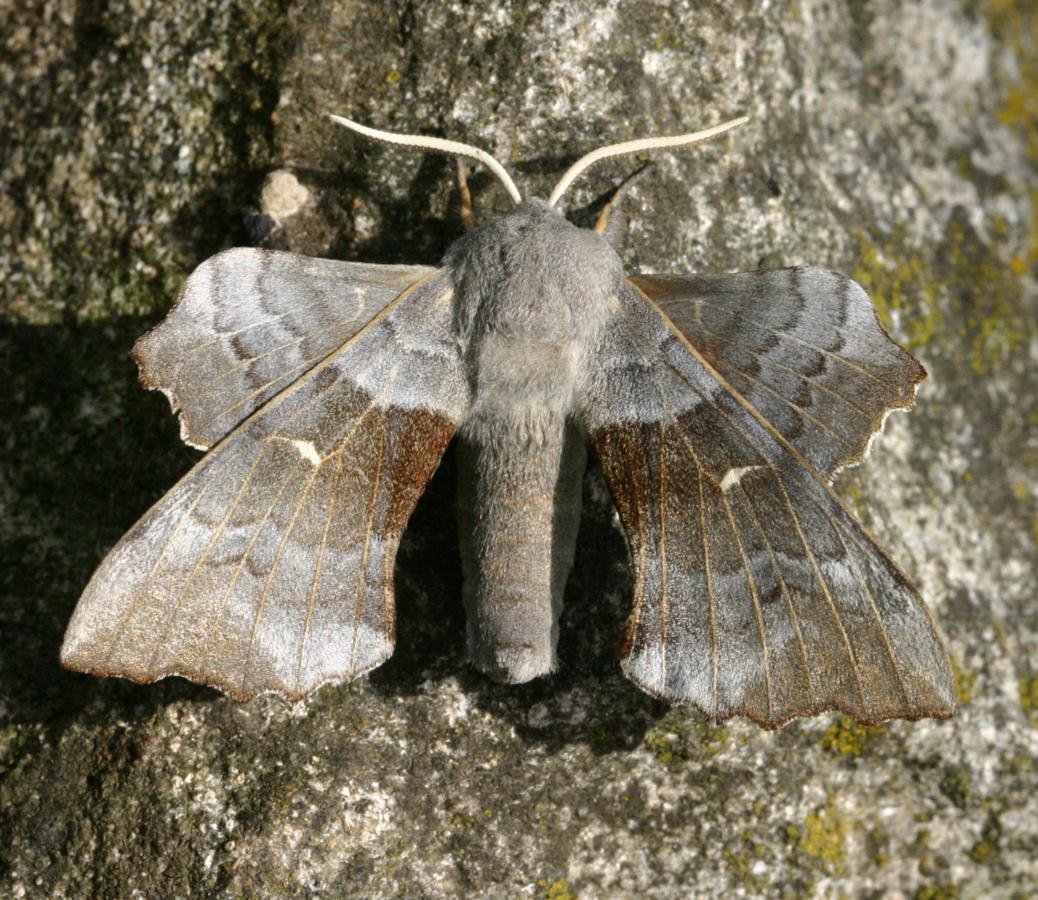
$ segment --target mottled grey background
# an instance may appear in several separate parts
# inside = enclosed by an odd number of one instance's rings
[[[0,0],[0,850],[0,892],[5,896],[719,897],[742,896],[1027,897],[1036,891],[1038,843],[1038,505],[1036,290],[1038,267],[1038,17],[1028,0],[713,2],[178,0]],[[193,461],[162,398],[137,389],[129,346],[168,309],[188,271],[219,248],[253,242],[334,258],[435,263],[460,228],[450,161],[363,143],[318,117],[321,110],[477,143],[508,162],[522,188],[543,196],[572,159],[606,141],[698,128],[746,111],[753,121],[730,138],[667,157],[636,192],[625,255],[632,268],[674,272],[813,263],[852,273],[873,293],[885,323],[931,370],[915,414],[894,416],[867,465],[840,476],[839,489],[920,587],[948,635],[963,706],[955,721],[863,728],[831,715],[768,733],[740,721],[722,728],[648,698],[621,678],[614,653],[629,594],[624,545],[597,469],[585,479],[585,522],[562,629],[562,672],[544,683],[502,688],[465,667],[450,455],[415,514],[398,562],[399,645],[392,662],[355,685],[324,688],[305,709],[267,698],[242,707],[178,679],[144,687],[61,672],[56,651],[77,595],[107,548]],[[602,165],[572,195],[576,215],[630,169],[623,161]],[[505,196],[483,172],[474,177],[477,212],[485,218],[506,207]]]

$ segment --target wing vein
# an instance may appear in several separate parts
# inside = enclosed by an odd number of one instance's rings
[[[863,710],[867,715],[868,709],[859,664],[842,617],[829,589],[828,583],[821,571],[816,558],[804,535],[801,524],[789,497],[780,473],[775,471],[776,480],[782,494],[785,505],[789,512],[800,542],[806,552],[816,579],[821,588],[839,630],[843,644],[851,664],[856,686],[862,705]]]
[[[700,532],[703,549],[704,567],[708,600],[708,610],[711,641],[712,674],[711,691],[711,718],[717,722],[717,694],[719,675],[719,642],[716,623],[716,601],[713,587],[707,536],[707,526],[705,512],[705,489],[703,471],[698,459],[694,457],[698,476],[697,480],[699,496],[700,524]]]
[[[230,406],[210,417],[213,423],[217,422],[227,415],[247,404],[270,387],[287,379],[291,379],[293,375],[315,368],[320,363],[309,360],[300,365],[265,383]]]
[[[662,406],[673,423],[676,431],[680,434],[692,460],[696,466],[700,516],[700,536],[703,552],[704,573],[707,590],[708,617],[711,639],[711,660],[712,664],[710,714],[712,719],[717,720],[717,700],[719,673],[719,640],[716,623],[716,600],[713,587],[706,527],[704,479],[707,477],[690,437],[681,426],[680,420],[673,411],[659,378],[653,373],[652,379]],[[641,336],[642,346],[652,348],[650,337],[640,325],[634,321],[620,303],[615,306],[628,322],[628,333],[635,337]],[[650,358],[642,348],[642,357],[648,372],[654,372]]]
[[[279,569],[282,556],[299,516],[307,501],[323,462],[313,467],[300,498],[296,502],[293,512],[277,551],[258,601],[242,671],[241,693],[246,694],[246,687],[261,619],[266,607],[270,586]]]
[[[782,495],[784,503],[790,515],[799,539],[811,564],[812,570],[829,606],[837,625],[853,671],[857,690],[861,699],[863,709],[867,710],[859,665],[848,637],[845,625],[803,531],[799,520],[789,498],[781,474],[756,442],[723,408],[709,397],[689,376],[674,365],[660,349],[659,354],[674,372],[680,377],[701,397],[724,417],[732,428],[765,460],[767,468],[773,473]],[[702,360],[700,354],[688,343],[687,338],[682,342],[707,372],[714,372]],[[659,308],[647,297],[645,302],[655,311]],[[671,325],[669,331],[683,337],[680,332]],[[779,443],[780,448],[784,447],[784,438]],[[664,314],[664,322],[670,323]]]
[[[755,525],[766,546],[795,630],[802,659],[807,686],[808,697],[813,706],[816,702],[816,698],[809,658],[798,613],[791,597],[783,574],[778,562],[773,545],[764,528],[756,508],[741,481],[738,486],[746,504],[754,520]]]
[[[153,575],[166,551],[179,531],[182,524],[190,515],[201,498],[201,494],[206,492],[211,485],[215,477],[215,472],[201,489],[200,493],[191,506],[182,516],[175,529],[161,551],[160,556],[145,579],[143,585],[147,584]],[[266,440],[276,437],[317,400],[321,396],[317,394],[307,400],[291,413],[287,420],[281,423],[277,427]],[[113,647],[109,654],[109,659],[114,655],[116,639],[130,619],[138,604],[140,594],[138,594],[113,639]],[[250,469],[246,479],[235,500],[235,506],[240,500],[241,494],[250,482],[256,467],[266,451],[265,446],[258,454]],[[155,660],[168,631],[169,626],[172,621],[172,617],[168,622],[159,643],[156,647],[154,656],[150,665],[154,665]],[[196,565],[191,577],[196,574],[203,560],[207,557],[215,542],[217,535],[210,542],[203,558]],[[225,466],[248,445],[243,444],[234,449],[234,453],[230,455],[223,461]],[[181,600],[179,595],[172,615],[174,616]],[[220,534],[227,520],[226,515],[220,526]],[[356,424],[350,434],[357,428]],[[373,400],[368,409],[374,404]]]
[[[666,456],[661,433],[661,439],[658,443],[658,460],[659,474],[658,497],[658,517],[660,533],[660,569],[661,589],[660,618],[661,664],[663,672],[663,684],[667,683],[667,650],[670,622],[669,593],[669,582],[667,562],[667,522],[666,507],[667,487]]]
[[[874,595],[855,556],[850,550],[845,540],[846,532],[844,528],[817,499],[811,498],[817,507],[821,510],[832,526],[847,556],[851,560],[857,580],[862,587],[869,601],[871,609],[879,627],[886,653],[890,661],[894,674],[907,706],[912,706],[907,687],[901,668],[896,658],[887,628],[884,622]]]
[[[301,637],[296,669],[296,689],[298,693],[303,693],[302,678],[302,670],[306,647],[309,637],[316,600],[328,538],[338,496],[338,487],[343,467],[344,454],[345,447],[338,455],[336,469],[329,496],[327,517],[323,531],[317,560],[308,599],[308,603]]]
[[[646,536],[643,531],[639,536],[637,551],[638,558],[634,563],[635,576],[634,580],[632,604],[632,611],[626,631],[627,644],[633,645],[634,639],[640,628],[645,605],[645,583],[644,579],[647,548]]]
[[[727,518],[738,548],[744,572],[754,605],[762,651],[762,662],[767,701],[767,716],[771,720],[773,705],[769,653],[762,607],[756,582],[753,576],[747,555],[733,515],[731,506],[726,492],[722,490],[720,493],[725,506]]]
[[[121,618],[112,635],[109,648],[104,660],[103,667],[108,668],[124,635],[125,630],[133,616],[138,611],[143,595],[144,589],[155,573],[173,542],[178,535],[184,523],[200,502],[215,480],[217,474],[230,463],[244,447],[239,447],[225,459],[214,461],[212,472],[207,473],[205,482],[197,487],[197,491],[189,506],[181,515],[162,547],[155,561],[141,583],[141,590],[137,592]],[[224,464],[217,466],[217,461]]]
[[[750,331],[762,335],[769,335],[777,337],[781,340],[790,340],[832,359],[845,366],[855,370],[876,383],[888,388],[893,386],[870,371],[847,358],[831,350],[822,347],[788,332],[778,332],[755,325],[742,319],[742,324],[746,331]],[[635,285],[635,289],[643,294],[646,293]],[[653,303],[654,308],[662,310],[658,304]],[[669,322],[672,320],[663,312]],[[720,338],[720,334],[714,336]]]
[[[871,422],[876,417],[855,403],[852,399],[838,391],[800,372],[773,359],[767,359],[769,365],[786,372],[817,389],[836,398]],[[722,337],[707,329],[703,329],[704,333],[713,339],[732,346],[738,346],[735,341]],[[726,365],[729,369],[747,377],[751,377],[743,370],[737,368],[728,361]]]
[[[359,331],[346,341],[315,362],[310,360],[272,380],[262,385],[231,406],[211,417],[211,422],[216,422],[228,414],[248,403],[271,386],[304,370],[315,370],[329,360],[344,351],[345,347],[365,334],[375,325],[385,320],[399,305],[406,296],[411,296],[415,289],[429,280],[430,276],[419,281],[403,292],[374,317]],[[453,290],[449,288],[430,300],[412,327],[417,328],[421,326],[437,307],[451,296]],[[353,362],[366,362],[377,352],[384,348],[380,345],[369,351],[362,359]]]
[[[291,479],[285,478],[282,482],[281,486],[273,498],[266,512],[259,520],[253,532],[248,545],[238,562],[234,574],[221,596],[220,604],[211,617],[205,646],[203,651],[201,669],[204,672],[208,670],[211,656],[212,645],[217,632],[217,625],[223,618],[227,604],[260,534],[281,497],[291,483]]]
[[[239,363],[213,374],[210,380],[211,385],[217,383],[236,372],[285,349],[297,346],[316,336],[340,327],[342,323],[334,322],[304,334],[291,341],[281,344],[255,356],[242,359]],[[322,357],[310,357],[303,362],[316,362]]]
[[[287,317],[311,312],[327,304],[329,298],[324,296],[310,304],[295,307],[285,312],[256,321],[236,330],[219,332],[218,336],[189,348],[184,351],[176,371],[178,376],[188,358],[194,354],[226,340],[243,334],[255,328],[276,323]],[[335,324],[349,328],[355,324],[355,317],[360,314],[361,302],[355,302],[356,309],[349,320],[341,319]],[[405,290],[407,286],[400,288],[400,293]],[[389,303],[396,298],[390,298]],[[336,298],[337,302],[342,298]]]
[[[354,607],[354,621],[350,657],[350,674],[355,674],[358,643],[359,629],[366,593],[367,564],[373,527],[378,501],[384,461],[387,420],[384,413],[380,423],[379,451],[377,455],[377,463],[372,485],[371,498],[369,505],[367,526],[365,530],[363,547],[358,574],[358,583]]]
[[[829,435],[848,450],[858,452],[856,448],[830,429],[825,423],[813,416],[800,406],[782,395],[765,382],[750,375],[741,370],[732,367],[732,370],[770,393],[811,422],[822,431]]]
[[[156,662],[191,585],[222,535],[228,522],[236,511],[246,491],[251,483],[256,471],[268,448],[263,446],[257,453],[244,480],[218,526],[214,531],[205,549],[196,561],[188,578],[178,592],[171,611],[168,615],[163,629],[158,638],[148,665],[147,674],[150,680]]]

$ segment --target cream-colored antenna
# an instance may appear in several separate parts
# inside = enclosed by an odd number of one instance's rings
[[[581,158],[568,169],[554,189],[548,201],[550,206],[555,206],[563,194],[580,174],[590,166],[603,159],[616,156],[684,145],[708,139],[739,126],[748,121],[748,116],[742,116],[717,126],[693,133],[674,136],[638,139],[606,146],[592,152]]]
[[[398,134],[374,129],[340,116],[327,114],[331,120],[369,138],[393,144],[416,147],[442,152],[450,155],[467,157],[483,164],[494,174],[517,204],[522,202],[522,198],[514,183],[501,164],[483,150],[466,144],[425,135]]]

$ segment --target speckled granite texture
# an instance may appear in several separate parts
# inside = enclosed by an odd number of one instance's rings
[[[1024,0],[742,3],[648,2],[385,2],[7,0],[0,4],[0,306],[0,894],[17,897],[704,897],[737,896],[1030,897],[1038,876],[1038,415],[1035,276],[1038,270],[1038,17]],[[56,653],[76,597],[105,550],[193,462],[162,397],[138,389],[129,346],[168,309],[189,270],[222,247],[251,243],[340,258],[435,263],[460,228],[451,161],[362,143],[317,115],[326,109],[398,130],[422,130],[480,144],[508,163],[523,190],[543,195],[573,158],[605,141],[698,128],[745,111],[754,119],[731,138],[667,157],[636,192],[624,257],[632,268],[661,271],[730,270],[811,262],[854,274],[873,294],[885,323],[931,370],[912,416],[894,415],[866,465],[840,475],[838,488],[921,589],[949,637],[962,705],[956,720],[862,728],[836,716],[794,723],[772,734],[740,721],[721,727],[648,698],[621,677],[614,650],[630,593],[623,542],[598,470],[586,476],[584,525],[562,629],[560,674],[527,687],[497,687],[466,668],[453,516],[453,464],[449,456],[415,514],[398,562],[399,651],[389,664],[354,685],[325,688],[303,709],[267,697],[244,707],[180,680],[144,687],[61,672]],[[574,192],[576,214],[630,169],[622,162],[603,165]],[[489,218],[508,201],[484,172],[473,177],[478,214]]]

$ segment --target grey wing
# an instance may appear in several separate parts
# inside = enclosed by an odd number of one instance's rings
[[[272,691],[297,700],[325,682],[349,680],[378,665],[391,655],[394,637],[393,564],[402,530],[468,404],[468,387],[452,332],[450,280],[442,269],[408,290],[346,345],[269,402],[211,451],[127,533],[101,564],[79,602],[65,636],[61,660],[68,668],[148,682],[174,673],[216,687],[239,700]]]
[[[850,278],[820,268],[802,267],[778,270],[689,276],[639,275],[631,278],[632,283],[649,297],[706,360],[776,428],[821,473],[831,476],[840,468],[862,461],[890,410],[913,408],[917,386],[927,375],[920,364],[886,335],[864,290]]]
[[[581,389],[577,407],[602,465],[628,539],[635,573],[634,600],[622,652],[624,672],[647,691],[672,700],[690,701],[718,720],[741,714],[769,728],[794,717],[837,708],[863,721],[950,715],[954,705],[949,659],[929,613],[910,583],[852,519],[803,455],[713,368],[638,291],[624,285],[598,351],[599,364]]]
[[[312,258],[283,252],[238,247],[209,258],[190,275],[174,308],[162,323],[138,340],[132,353],[140,367],[142,385],[164,392],[181,418],[182,439],[192,446],[206,450],[262,405],[356,333],[403,290],[434,270],[427,267],[365,264]]]

